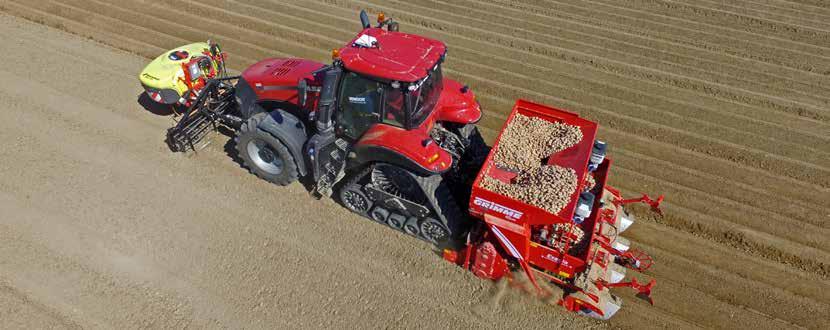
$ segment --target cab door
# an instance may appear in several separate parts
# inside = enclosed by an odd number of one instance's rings
[[[352,72],[348,72],[344,76],[341,82],[341,87],[340,94],[338,98],[338,110],[335,115],[337,133],[353,140],[357,140],[370,128],[375,124],[381,121],[381,107],[383,95],[383,84],[379,82],[369,79]]]

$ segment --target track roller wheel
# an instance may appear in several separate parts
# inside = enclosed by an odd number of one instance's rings
[[[433,218],[429,217],[421,220],[419,228],[421,233],[421,236],[430,242],[436,244],[445,243],[450,237],[450,232],[442,222]]]
[[[373,203],[362,190],[360,185],[354,184],[346,184],[340,191],[338,196],[341,204],[351,211],[363,216],[368,216],[368,215]]]
[[[397,213],[391,213],[387,219],[387,223],[389,226],[399,230],[403,228],[404,224],[407,220],[406,217]]]
[[[403,227],[404,232],[413,236],[419,236],[420,232],[419,226],[418,223],[418,218],[414,217],[410,217],[406,222]]]
[[[384,208],[380,207],[381,206],[377,206],[373,208],[369,214],[371,219],[372,219],[377,222],[385,224],[387,223],[387,219],[389,216],[390,212]]]

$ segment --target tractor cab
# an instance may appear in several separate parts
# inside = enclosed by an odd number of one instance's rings
[[[384,124],[407,130],[415,129],[424,124],[436,108],[444,87],[444,79],[441,67],[447,52],[447,47],[443,42],[417,35],[399,32],[397,23],[379,13],[377,27],[371,27],[364,13],[360,16],[364,29],[343,47],[334,50],[332,55],[334,62],[332,69],[339,72],[338,76],[324,84],[324,88],[337,88],[336,98],[338,105],[333,114],[339,130],[348,137],[356,140],[375,124]]]
[[[378,26],[365,28],[342,48],[333,51],[333,64],[320,69],[313,82],[321,86],[314,103],[307,106],[314,114],[318,135],[345,140],[353,157],[349,164],[360,165],[375,162],[389,162],[425,175],[444,173],[457,161],[460,154],[446,152],[443,138],[453,134],[444,129],[444,125],[455,129],[477,122],[481,116],[480,108],[469,88],[444,77],[441,69],[448,49],[442,42],[416,35],[403,33]],[[300,95],[304,95],[306,88],[300,87]]]
[[[371,163],[390,163],[412,172],[427,176],[445,173],[456,166],[463,155],[471,125],[481,118],[480,106],[469,88],[443,76],[442,67],[448,48],[440,41],[398,31],[398,24],[380,14],[377,27],[371,27],[363,12],[360,16],[365,28],[344,46],[332,52],[333,64],[316,70],[309,82],[319,86],[319,93],[309,94],[314,100],[305,105],[306,93],[309,89],[301,78],[298,98],[304,107],[310,110],[317,130],[306,145],[311,158],[310,172],[318,186],[327,190],[343,170],[350,172]],[[332,152],[349,154],[348,160],[336,161],[338,170],[331,171],[327,169]]]
[[[334,119],[343,135],[353,139],[358,139],[374,124],[383,124],[407,130],[411,130],[421,126],[432,113],[436,106],[443,89],[443,76],[441,70],[441,64],[440,59],[428,69],[424,69],[420,77],[416,77],[411,81],[405,81],[387,76],[366,74],[353,69],[354,65],[347,64],[343,60],[343,67],[339,83],[339,91],[337,96],[338,106],[334,114]]]
[[[364,28],[351,40],[342,47],[333,51],[333,63],[329,65],[306,59],[292,58],[274,58],[261,61],[247,68],[242,74],[237,85],[237,94],[244,119],[258,112],[267,112],[275,108],[286,109],[313,128],[317,120],[325,129],[331,123],[337,134],[353,142],[359,140],[375,127],[382,130],[422,131],[423,140],[436,120],[466,124],[478,121],[481,115],[479,106],[470,90],[459,83],[443,78],[442,65],[448,49],[443,42],[412,34],[399,32],[397,23],[380,15],[377,26],[371,26],[363,13]]]

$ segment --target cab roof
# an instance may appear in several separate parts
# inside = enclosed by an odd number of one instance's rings
[[[446,52],[446,45],[440,41],[412,34],[387,31],[381,28],[366,28],[345,46],[340,49],[339,56],[346,69],[362,74],[387,80],[406,82],[415,82],[425,77]],[[373,46],[366,47],[355,44],[360,39],[376,41]]]

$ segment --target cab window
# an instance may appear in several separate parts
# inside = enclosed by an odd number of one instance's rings
[[[399,89],[390,88],[387,89],[383,98],[384,102],[383,117],[383,123],[399,127],[404,127],[405,119],[405,99],[403,91]]]
[[[340,109],[337,116],[338,124],[345,135],[355,139],[358,138],[375,123],[380,119],[382,96],[382,85],[381,83],[350,72],[345,75],[341,83],[341,93],[339,98]]]

